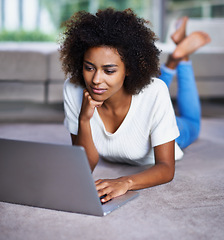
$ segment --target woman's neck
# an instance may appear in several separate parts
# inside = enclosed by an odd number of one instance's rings
[[[123,94],[120,96],[116,95],[109,99],[104,102],[102,106],[97,109],[106,130],[111,133],[115,133],[122,123],[126,117],[129,111],[131,104],[132,99],[132,95],[128,94]]]
[[[132,95],[127,93],[125,92],[127,91],[121,91],[105,101],[102,106],[104,109],[114,113],[120,112],[121,109],[129,109],[131,103]]]

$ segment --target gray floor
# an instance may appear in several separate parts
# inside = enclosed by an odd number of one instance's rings
[[[224,231],[223,227],[224,217],[224,110],[222,102],[213,101],[202,105],[203,115],[201,133],[199,139],[185,150],[184,158],[176,164],[176,171],[174,180],[167,184],[139,191],[139,197],[105,217],[96,217],[79,214],[56,211],[0,202],[0,240],[28,239],[32,240],[41,239],[80,239],[87,240],[116,239],[121,240],[139,239],[144,240],[153,239],[185,240],[191,239],[216,240],[223,239]],[[0,137],[61,144],[70,144],[70,136],[62,124],[63,118],[63,112],[60,108],[50,109],[37,106],[39,112],[30,104],[27,109],[28,117],[22,116],[22,112],[18,114],[11,112],[13,116],[9,122],[3,120],[0,125]],[[137,172],[142,168],[118,164],[112,164],[101,161],[93,174],[94,179],[103,178],[113,178]],[[54,114],[59,117],[52,122]],[[42,122],[36,121],[42,116]],[[33,112],[32,118],[28,113]],[[21,116],[20,121],[15,117]]]
[[[64,115],[63,110],[63,103],[47,104],[42,104],[27,102],[0,102],[0,123],[20,122],[39,123],[59,123],[63,122]],[[202,112],[202,116],[206,118],[224,118],[224,99],[201,99]],[[175,106],[175,101],[174,104]]]
[[[29,102],[0,102],[0,123],[19,122],[41,123],[59,123],[63,121],[64,115],[63,108],[63,104],[61,103],[49,104],[41,104]]]

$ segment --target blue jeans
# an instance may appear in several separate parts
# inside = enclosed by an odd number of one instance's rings
[[[180,132],[180,136],[175,140],[181,148],[185,148],[188,146],[198,138],[200,130],[201,114],[201,110],[200,101],[195,80],[191,61],[181,61],[178,65],[176,70],[169,69],[164,65],[161,66],[161,74],[160,79],[162,79],[166,84],[169,87],[172,81],[174,75],[177,74],[177,81],[178,85],[177,90],[177,104],[179,115],[180,116],[176,116],[177,124]]]

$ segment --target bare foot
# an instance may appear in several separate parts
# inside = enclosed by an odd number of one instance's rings
[[[211,40],[208,34],[204,32],[197,31],[192,33],[181,42],[177,46],[174,52],[173,51],[172,58],[175,59],[181,59],[191,54],[197,50],[201,47],[209,43]]]
[[[186,16],[182,18],[177,21],[176,26],[176,31],[171,35],[171,39],[173,40],[175,44],[179,44],[186,36],[186,26],[188,19],[188,17]]]

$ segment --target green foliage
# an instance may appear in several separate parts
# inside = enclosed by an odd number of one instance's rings
[[[41,0],[41,6],[45,8],[46,8],[50,15],[52,21],[56,29],[58,29],[60,28],[62,23],[67,20],[72,16],[74,12],[81,10],[87,10],[88,12],[89,0],[76,1],[70,0],[57,0],[59,1],[51,0]]]
[[[57,0],[59,1],[51,0],[40,0],[41,2],[41,6],[47,9],[50,15],[52,21],[56,29],[60,28],[62,23],[70,18],[74,13],[75,12],[82,10],[88,11],[94,13],[99,9],[104,9],[108,7],[112,7],[118,10],[123,10],[126,8],[131,8],[136,11],[136,13],[141,15],[141,12],[144,11],[144,4],[142,3],[147,2],[151,0],[95,0]]]
[[[28,41],[49,42],[53,42],[57,39],[56,38],[53,34],[51,35],[46,34],[38,30],[32,31],[19,30],[13,31],[2,30],[1,32],[0,30],[0,41],[14,41],[19,42],[24,41]]]

